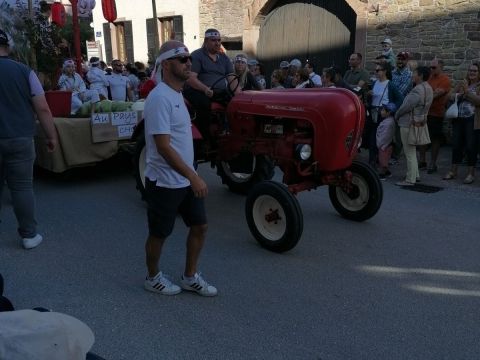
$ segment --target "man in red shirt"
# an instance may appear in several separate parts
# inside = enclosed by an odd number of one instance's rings
[[[427,169],[427,173],[431,174],[437,171],[437,166],[436,164],[439,152],[440,144],[443,134],[442,130],[446,104],[448,100],[448,95],[451,89],[451,83],[449,77],[443,73],[443,61],[439,59],[433,59],[430,64],[431,74],[428,82],[432,88],[434,97],[428,115],[427,121],[431,142],[431,161]],[[419,164],[426,164],[426,146],[419,147]]]

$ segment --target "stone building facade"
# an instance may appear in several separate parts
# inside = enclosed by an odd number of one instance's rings
[[[380,41],[388,36],[393,42],[394,51],[409,51],[418,65],[426,64],[435,57],[443,59],[446,65],[445,70],[455,79],[463,78],[469,64],[474,61],[480,61],[480,0],[334,0],[347,2],[357,15],[357,21],[355,41],[355,51],[365,54],[366,68],[373,69],[373,59],[381,52]],[[226,38],[242,38],[243,50],[253,57],[257,54],[256,45],[263,20],[277,2],[277,0],[238,0],[234,2],[227,0],[200,0],[200,35],[209,26],[217,27]]]
[[[213,26],[222,32],[222,36],[228,39],[237,39],[241,41],[243,30],[243,20],[245,7],[248,0],[233,1],[227,0],[200,0],[199,6],[200,18],[200,34],[203,34],[205,30]]]
[[[445,71],[457,80],[465,77],[467,67],[473,62],[480,61],[480,0],[384,0],[375,2],[379,7],[372,6],[368,12],[366,49],[367,61],[372,59],[379,50],[379,43],[384,37],[392,38],[394,51],[409,51],[419,64],[427,64],[432,59],[436,57],[445,61]]]

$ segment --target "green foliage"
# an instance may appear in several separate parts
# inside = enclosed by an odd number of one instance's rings
[[[12,57],[28,65],[38,72],[44,75],[40,77],[46,89],[54,88],[64,59],[74,57],[74,41],[73,34],[72,17],[67,15],[67,20],[65,25],[62,29],[56,25],[49,22],[47,18],[37,11],[31,17],[26,6],[19,4],[12,6],[5,2],[0,2],[0,28],[7,32],[12,41],[11,47],[12,53]],[[87,54],[86,41],[94,39],[93,29],[90,28],[90,20],[81,18],[79,20],[81,54]]]
[[[86,45],[86,41],[94,41],[94,32],[90,25],[90,19],[79,18],[80,40],[81,53],[86,55],[87,53]],[[68,41],[70,45],[70,50],[71,54],[74,54],[73,41],[74,37],[73,33],[72,16],[67,15],[66,23],[64,27],[60,31],[60,36]]]
[[[14,59],[31,66],[31,54],[29,37],[26,35],[31,31],[26,28],[24,17],[28,14],[28,10],[24,7],[20,6],[14,7],[10,6],[7,2],[2,2],[0,5],[0,28],[8,34],[10,38],[10,47],[12,51],[11,55]]]

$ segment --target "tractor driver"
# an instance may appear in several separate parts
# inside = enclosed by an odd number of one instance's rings
[[[237,86],[237,82],[233,75],[227,76],[234,72],[233,66],[230,60],[224,53],[221,46],[221,39],[220,32],[215,29],[207,29],[204,38],[204,42],[201,48],[192,52],[192,63],[191,74],[187,82],[187,86],[184,92],[185,98],[192,104],[196,111],[197,115],[199,129],[204,137],[209,138],[209,124],[211,101],[223,102],[219,99],[216,99],[212,86],[216,89],[226,89],[229,83],[232,90],[237,87],[236,92],[240,91]]]

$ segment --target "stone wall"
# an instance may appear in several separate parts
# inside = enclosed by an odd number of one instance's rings
[[[221,32],[222,37],[231,38],[241,38],[243,34],[245,3],[249,0],[238,0],[234,1],[228,0],[200,0],[199,6],[200,16],[200,36],[203,38],[204,31],[211,27],[216,28]]]
[[[365,67],[371,71],[374,66],[373,60],[381,51],[380,41],[387,37],[392,39],[394,52],[409,51],[418,65],[428,65],[429,61],[435,57],[444,60],[446,72],[455,80],[463,78],[469,65],[474,61],[480,61],[480,0],[345,0],[357,13],[357,22],[355,50],[365,54]],[[255,55],[259,26],[264,17],[275,4],[277,0],[200,0],[200,37],[208,27],[217,27],[224,37],[230,38],[243,37],[243,48],[251,55]]]
[[[445,61],[445,71],[455,80],[461,79],[465,77],[467,67],[473,62],[480,60],[480,0],[386,0],[368,1],[366,60],[366,67],[370,69],[374,66],[372,61],[381,51],[380,43],[386,36],[392,39],[394,52],[409,51],[419,65],[428,65],[429,61],[435,57]],[[378,14],[375,10],[378,3]]]

